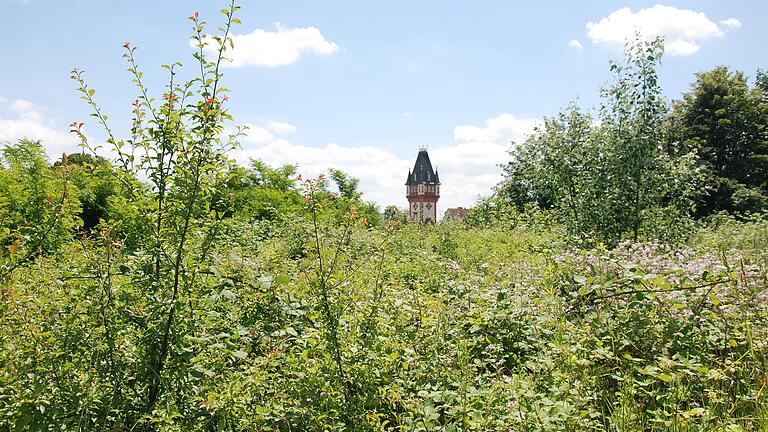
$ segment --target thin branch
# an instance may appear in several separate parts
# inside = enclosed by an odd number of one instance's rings
[[[707,283],[693,286],[673,288],[674,289],[645,289],[624,291],[602,296],[594,297],[590,299],[593,301],[602,300],[627,295],[642,293],[660,293],[684,291],[690,291],[713,286],[733,281],[733,279],[721,279],[723,280],[714,281]]]

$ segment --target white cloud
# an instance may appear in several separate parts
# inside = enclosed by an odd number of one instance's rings
[[[581,51],[583,48],[582,44],[578,40],[574,39],[568,42],[569,47],[571,47],[577,50],[577,51]]]
[[[626,42],[632,39],[638,31],[643,39],[648,40],[661,36],[665,38],[666,51],[672,55],[689,55],[699,51],[701,41],[717,37],[722,37],[724,33],[717,24],[709,19],[704,13],[686,9],[679,9],[669,6],[657,5],[650,8],[642,9],[636,12],[627,7],[615,11],[597,22],[590,22],[586,24],[588,36],[593,43],[617,50],[621,50]]]
[[[296,129],[295,125],[286,122],[268,121],[266,125],[267,129],[268,129],[278,134],[293,133]]]
[[[34,103],[30,101],[22,99],[18,99],[10,101],[9,106],[12,110],[19,112],[25,112],[32,111],[36,109],[36,107]]]
[[[246,130],[246,136],[245,141],[256,144],[267,144],[278,138],[276,136],[295,132],[296,127],[290,123],[273,121],[267,121],[264,126],[258,126],[251,124],[245,124]]]
[[[261,131],[266,131],[267,127],[252,127],[243,149],[233,155],[239,163],[245,165],[250,158],[260,159],[273,166],[296,162],[303,176],[315,176],[332,168],[338,168],[360,179],[360,187],[365,199],[375,201],[382,207],[391,204],[406,208],[404,183],[408,170],[412,168],[417,152],[416,146],[404,159],[390,150],[368,146],[343,146],[332,143],[319,148],[292,143],[276,132],[266,142]],[[520,141],[533,130],[538,121],[530,119],[520,119],[510,114],[503,114],[485,121],[484,126],[460,125],[454,128],[454,143],[448,146],[432,148],[429,152],[433,166],[438,170],[442,184],[439,205],[440,217],[448,207],[471,206],[479,196],[489,195],[492,189],[501,179],[501,170],[497,165],[508,160],[508,152],[512,141]],[[254,130],[260,130],[257,137],[252,134]]]
[[[51,159],[57,159],[64,152],[70,153],[78,151],[78,140],[74,135],[68,132],[68,127],[59,125],[55,120],[47,117],[39,107],[32,102],[22,99],[6,99],[0,97],[0,145],[14,143],[22,138],[27,138],[41,141]]]
[[[269,143],[271,141],[276,137],[265,127],[256,126],[252,124],[245,124],[244,126],[246,129],[246,136],[245,140],[252,143],[261,144]]]
[[[16,99],[8,101],[8,107],[11,111],[15,112],[18,116],[25,119],[29,119],[37,121],[43,121],[43,116],[40,110],[33,102],[23,99]]]
[[[522,139],[533,130],[537,123],[536,119],[519,119],[510,114],[505,113],[485,121],[485,126],[481,127],[470,125],[462,125],[454,127],[454,140],[459,143],[492,143],[506,145],[508,146],[512,140],[518,141]]]
[[[326,40],[320,31],[316,27],[288,28],[276,22],[276,31],[272,32],[267,30],[257,29],[251,33],[232,36],[234,49],[228,51],[224,54],[230,61],[221,63],[223,67],[261,66],[273,67],[295,63],[304,54],[329,55],[336,53],[339,49],[336,43]],[[214,55],[218,45],[207,36],[206,55]],[[190,41],[190,46],[195,48],[195,41]]]
[[[721,20],[720,23],[721,24],[727,27],[734,28],[738,28],[742,27],[742,23],[737,19],[732,17],[724,20]]]

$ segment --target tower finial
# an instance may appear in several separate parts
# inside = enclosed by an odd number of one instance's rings
[[[426,151],[428,150],[428,146],[422,142],[419,148],[419,151]]]

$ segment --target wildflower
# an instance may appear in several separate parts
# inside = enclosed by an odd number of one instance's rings
[[[768,302],[768,289],[767,289],[763,291],[756,296],[757,300],[763,302]]]

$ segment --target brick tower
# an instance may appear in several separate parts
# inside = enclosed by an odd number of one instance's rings
[[[434,223],[437,219],[437,204],[440,194],[440,183],[438,174],[432,167],[426,148],[420,148],[413,170],[409,172],[406,184],[406,196],[409,202],[409,210],[410,220],[414,222],[427,223]]]

